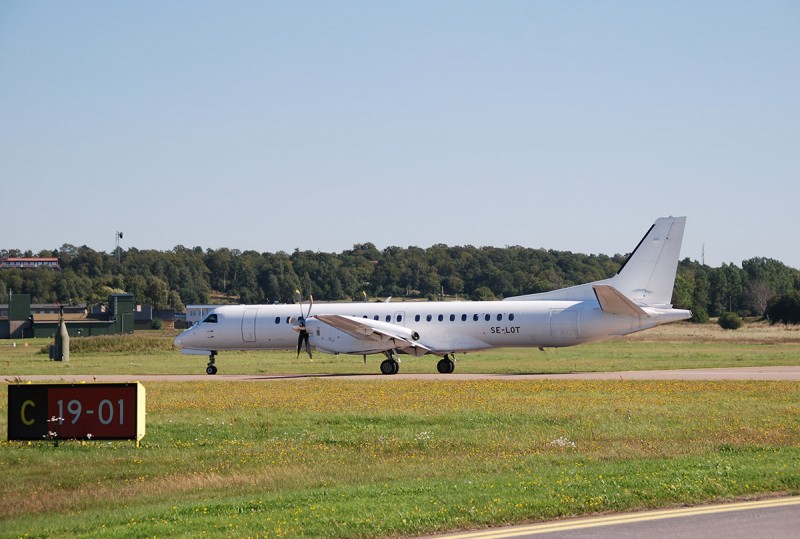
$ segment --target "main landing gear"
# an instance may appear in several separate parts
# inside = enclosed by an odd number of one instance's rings
[[[215,365],[215,357],[218,351],[211,351],[209,355],[209,362],[206,369],[206,373],[209,375],[215,375],[217,372],[217,368]]]
[[[399,360],[393,351],[385,351],[386,359],[382,362],[380,366],[381,373],[385,375],[393,375],[399,373]],[[439,373],[446,374],[450,374],[454,372],[455,366],[455,359],[453,354],[446,354],[437,364],[437,369]]]
[[[387,359],[382,362],[380,366],[381,373],[385,375],[393,375],[398,373],[399,369],[399,360],[395,356],[392,351],[387,351],[383,353],[386,355]]]
[[[437,369],[439,373],[446,374],[450,374],[454,372],[455,367],[454,356],[451,354],[446,354],[437,364]]]

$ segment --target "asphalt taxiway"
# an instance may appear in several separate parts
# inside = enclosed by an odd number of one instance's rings
[[[223,381],[275,382],[301,379],[400,380],[416,379],[425,380],[755,380],[800,381],[800,366],[776,367],[709,368],[691,369],[569,373],[557,374],[522,373],[516,374],[487,374],[455,373],[449,374],[427,373],[414,373],[390,375],[374,374],[219,374],[215,375],[197,374],[130,374],[122,375],[76,374],[25,375],[5,377],[5,381],[9,383],[29,381],[33,382],[46,381],[78,382],[127,382],[131,381],[148,382]]]
[[[436,536],[436,539],[498,539],[531,537],[553,539],[637,539],[645,537],[651,539],[698,539],[712,537],[731,539],[763,539],[800,537],[800,496],[774,498],[757,501],[750,501],[617,514],[554,521],[542,523]]]

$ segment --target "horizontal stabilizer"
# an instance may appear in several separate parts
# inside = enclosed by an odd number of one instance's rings
[[[602,310],[607,313],[612,314],[635,316],[649,316],[644,310],[615,288],[609,285],[594,285],[593,289]]]

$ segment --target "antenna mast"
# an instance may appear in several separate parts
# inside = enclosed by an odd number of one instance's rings
[[[121,261],[121,256],[120,241],[123,237],[123,232],[117,231],[116,235],[115,254],[117,269],[119,269]]]

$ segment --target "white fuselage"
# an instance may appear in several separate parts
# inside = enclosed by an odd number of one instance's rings
[[[616,275],[608,279],[544,293],[508,298],[504,301],[462,302],[327,303],[307,305],[253,305],[221,306],[196,325],[179,335],[174,343],[185,352],[209,354],[207,373],[215,374],[214,356],[220,350],[251,350],[306,349],[310,356],[312,348],[328,353],[359,354],[383,354],[388,357],[380,366],[384,374],[397,374],[397,354],[419,355],[432,354],[443,357],[436,367],[443,373],[453,372],[453,353],[500,347],[563,347],[624,335],[664,323],[691,318],[691,311],[672,309],[671,300],[685,218],[668,217],[656,220]]]
[[[472,351],[495,347],[563,347],[594,341],[647,329],[661,323],[687,318],[689,311],[649,309],[650,317],[639,317],[604,313],[595,301],[485,301],[479,302],[327,303],[314,305],[311,314],[339,314],[391,323],[418,332],[420,342],[429,348],[446,353]],[[203,351],[220,350],[269,350],[294,349],[298,338],[296,329],[300,313],[300,305],[235,305],[218,307],[215,311],[217,322],[201,322],[176,337],[176,345],[184,349]],[[327,345],[322,331],[317,337],[312,333],[312,344],[321,352],[362,354],[370,351],[338,349],[333,343]]]

